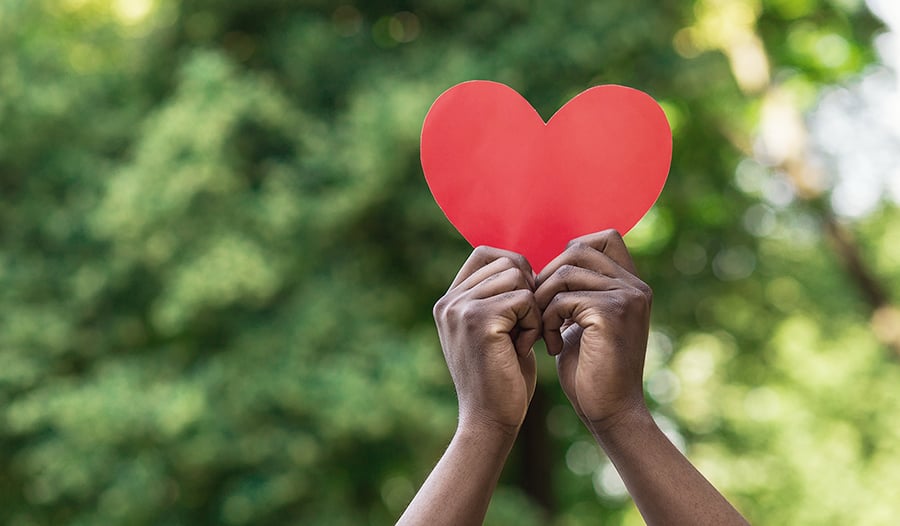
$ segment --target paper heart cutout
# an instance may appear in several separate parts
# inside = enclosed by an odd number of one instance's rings
[[[424,121],[421,137],[421,163],[430,191],[450,221],[473,246],[488,245],[525,254],[536,273],[562,251],[570,239],[612,227],[624,235],[643,217],[658,197],[666,181],[672,154],[672,135],[663,110],[648,94],[625,86],[606,85],[590,88],[569,101],[545,124],[534,108],[511,87],[491,81],[466,81],[447,90],[433,104]]]

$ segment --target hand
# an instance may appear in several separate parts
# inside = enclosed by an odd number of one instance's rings
[[[541,316],[533,295],[534,275],[526,259],[516,253],[485,247],[478,247],[463,266],[448,291],[434,306],[434,315],[442,347],[458,395],[461,427],[486,425],[516,433],[522,422],[535,388],[535,359],[532,346],[541,335]]]
[[[620,235],[612,229],[572,240],[562,254],[549,263],[537,278],[536,301],[543,314],[543,336],[550,354],[556,356],[559,379],[563,389],[581,419],[596,436],[625,416],[648,411],[643,397],[642,376],[649,326],[649,319],[652,295],[651,289],[637,277],[633,262]]]

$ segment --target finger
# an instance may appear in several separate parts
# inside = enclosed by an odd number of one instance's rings
[[[597,310],[587,308],[598,303],[597,295],[605,292],[583,291],[563,292],[556,294],[542,314],[543,335],[549,354],[554,356],[562,352],[564,342],[560,330],[567,320],[571,320],[582,328],[601,323],[601,319]],[[590,311],[597,313],[595,317],[587,315]]]
[[[454,288],[466,280],[481,268],[500,258],[508,258],[513,264],[521,269],[526,275],[531,276],[533,275],[530,265],[525,257],[514,252],[485,246],[476,247],[463,265],[451,285],[450,289]]]
[[[531,288],[526,276],[516,267],[511,267],[487,277],[479,283],[472,287],[469,292],[469,296],[475,299],[484,299],[504,293],[522,289],[531,292]],[[464,286],[465,283],[458,288],[461,290]]]
[[[538,308],[533,295],[529,290],[519,289],[479,301],[491,303],[490,309],[494,312],[500,312],[506,318],[508,323],[504,330],[512,334],[514,327],[517,331],[514,343],[517,354],[523,356],[527,354],[542,334],[542,317],[541,312]]]
[[[535,292],[535,298],[540,309],[544,310],[558,293],[574,291],[604,291],[622,288],[625,284],[618,279],[610,277],[582,267],[564,264],[542,282]]]
[[[520,356],[524,356],[531,352],[534,345],[542,335],[542,315],[532,295],[530,301],[517,312],[517,325],[520,329],[514,344],[517,352]]]
[[[577,414],[582,417],[582,412],[574,390],[575,382],[575,378],[579,356],[579,349],[576,347],[566,349],[564,352],[556,354],[556,360],[557,370],[560,383],[567,398],[575,409]]]
[[[536,359],[533,351],[530,347],[526,354],[518,356],[518,359],[524,380],[525,378],[528,382],[528,401],[532,399],[534,393],[536,382]]]
[[[473,289],[483,282],[494,278],[505,271],[510,270],[524,277],[525,281],[523,288],[530,290],[534,290],[534,277],[530,274],[525,274],[516,264],[513,260],[505,256],[502,256],[498,258],[477,270],[470,276],[464,280],[452,290],[457,293],[461,293]]]
[[[542,336],[544,340],[547,352],[550,356],[558,356],[563,350],[563,340],[559,328],[551,329],[544,325],[542,332]]]
[[[574,244],[581,243],[592,247],[608,256],[620,266],[632,274],[636,275],[637,271],[632,258],[621,235],[615,229],[609,229],[600,232],[591,234],[574,239],[570,243]]]
[[[634,265],[617,231],[611,230],[588,236],[579,237],[569,242],[565,251],[545,266],[537,278],[538,285],[560,267],[567,264],[588,268],[604,274],[616,276],[632,276],[636,278]]]
[[[596,273],[628,280],[638,279],[607,255],[588,245],[581,243],[573,243],[561,254],[552,260],[539,274],[536,281],[538,288],[553,275],[566,265],[592,270]]]

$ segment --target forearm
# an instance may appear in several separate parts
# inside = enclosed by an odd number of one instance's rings
[[[731,505],[675,447],[660,430],[647,411],[634,411],[603,431],[594,433],[595,437],[619,472],[646,523],[650,525],[747,525],[746,520]]]
[[[481,524],[504,464],[515,440],[515,432],[486,427],[474,428],[460,426],[455,434],[448,448],[400,519],[398,525],[425,525],[432,526],[470,524]]]

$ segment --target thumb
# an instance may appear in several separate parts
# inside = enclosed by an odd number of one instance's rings
[[[560,383],[563,390],[570,402],[580,414],[580,407],[578,403],[575,387],[576,383],[576,374],[578,366],[579,354],[580,352],[578,346],[569,346],[564,348],[556,357],[557,370]]]

